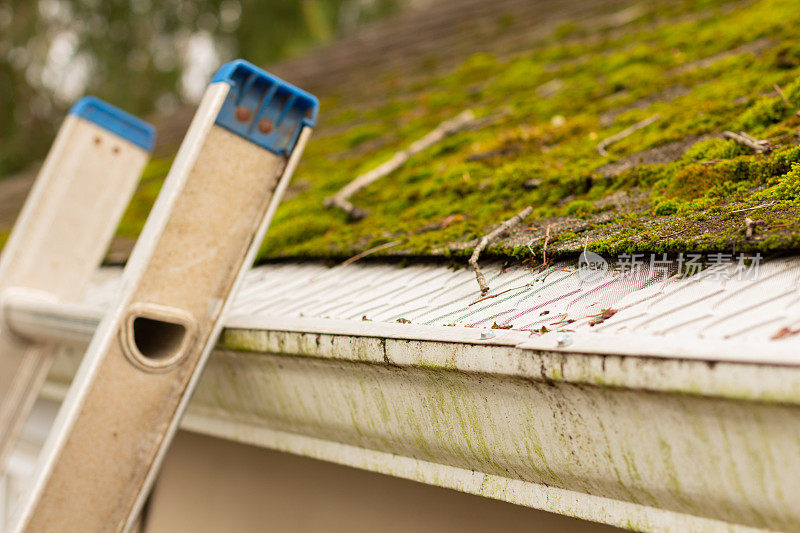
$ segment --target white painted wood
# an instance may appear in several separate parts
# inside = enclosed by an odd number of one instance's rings
[[[26,290],[46,300],[67,303],[77,303],[102,259],[149,156],[145,150],[93,123],[73,115],[67,115],[0,257],[0,298],[13,290]],[[13,334],[0,315],[0,466],[7,454],[44,378],[53,356],[53,346],[31,343]]]

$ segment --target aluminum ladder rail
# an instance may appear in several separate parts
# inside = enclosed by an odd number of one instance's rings
[[[123,274],[122,291],[99,325],[43,449],[33,484],[12,531],[57,531],[66,525],[77,531],[122,531],[132,527],[147,495],[182,414],[223,325],[221,320],[247,269],[251,266],[269,223],[316,122],[318,103],[315,97],[240,59],[221,67],[208,88]]]
[[[0,257],[0,299],[23,295],[36,300],[69,304],[79,301],[92,276],[100,264],[148,160],[155,141],[155,131],[152,126],[94,97],[85,97],[76,102],[62,124]],[[31,342],[12,333],[0,315],[0,471],[28,414],[53,359],[54,347],[45,343]]]

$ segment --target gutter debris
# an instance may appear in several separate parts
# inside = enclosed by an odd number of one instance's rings
[[[519,224],[532,213],[534,207],[528,206],[510,219],[503,222],[495,229],[488,234],[481,238],[468,262],[471,268],[475,271],[476,279],[481,291],[481,296],[485,296],[489,292],[489,287],[478,263],[479,256],[485,248]]]
[[[602,323],[606,320],[614,316],[618,311],[617,309],[610,308],[608,309],[602,309],[600,313],[593,315],[586,315],[589,317],[593,317],[593,319],[589,322],[589,326],[594,326]]]

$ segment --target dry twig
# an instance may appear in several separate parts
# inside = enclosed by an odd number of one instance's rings
[[[735,210],[729,212],[729,214],[737,213],[742,212],[746,212],[769,207],[776,205],[778,201],[772,201],[752,207]]]
[[[371,254],[397,245],[403,242],[402,240],[397,240],[377,246],[358,254],[350,258],[343,262],[339,266],[341,267],[346,266],[367,256]]]
[[[644,128],[660,119],[660,114],[656,114],[634,124],[628,128],[616,134],[605,139],[598,144],[596,148],[599,154],[603,156],[608,156],[607,149],[610,145],[623,139],[640,129]]]
[[[552,273],[562,271],[560,272],[565,272],[569,273],[573,271],[561,268],[555,268],[551,270],[540,280],[543,282],[549,277]]]
[[[793,221],[788,223],[770,226],[768,229],[772,230],[772,229],[788,227],[793,225],[800,224],[800,221]]]
[[[773,84],[773,87],[776,92],[781,98],[784,102],[787,107],[787,108],[791,109],[791,105],[787,97],[778,84]]]
[[[546,263],[544,262],[537,266],[532,269],[533,272],[538,273],[544,272],[547,269],[552,265],[553,261],[552,260]],[[542,282],[553,272],[551,271],[546,274],[542,279],[538,280],[538,281]]]
[[[542,253],[543,253],[543,265],[547,263],[546,256],[546,252],[550,236],[550,232],[551,226],[549,223],[546,229],[545,241],[544,241]]]
[[[748,217],[745,217],[745,228],[746,226],[745,235],[745,239],[751,239],[754,234],[755,228],[757,224],[755,221]]]
[[[425,150],[449,136],[475,125],[478,121],[471,110],[466,110],[453,118],[443,122],[422,138],[413,143],[407,148],[396,153],[390,160],[367,172],[357,177],[334,195],[327,198],[323,202],[326,207],[337,207],[345,211],[351,219],[358,220],[367,216],[368,212],[353,205],[349,200],[352,195],[365,188],[376,181],[390,174],[402,166],[411,157]]]
[[[768,154],[772,149],[772,148],[767,140],[762,140],[756,139],[746,133],[741,131],[737,133],[730,131],[725,131],[721,134],[726,138],[730,139],[741,145],[746,146],[752,149],[757,153],[761,153]]]
[[[481,238],[468,262],[470,266],[475,272],[477,281],[481,291],[481,295],[485,296],[489,289],[485,278],[478,264],[478,260],[481,253],[486,247],[517,225],[530,215],[533,210],[532,206],[528,206],[513,217],[503,222],[495,229],[488,234]]]
[[[495,294],[485,296],[467,305],[470,306],[479,303],[483,301],[497,297],[501,295],[509,292],[527,287],[532,285],[534,283],[528,283],[523,285],[507,289]]]

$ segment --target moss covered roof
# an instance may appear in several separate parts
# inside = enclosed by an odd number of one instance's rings
[[[800,245],[800,0],[765,0],[753,2],[714,1],[640,5],[636,16],[623,25],[589,30],[578,24],[562,24],[548,39],[521,54],[502,58],[478,52],[452,72],[404,80],[402,71],[376,79],[373,86],[358,93],[323,92],[320,122],[285,201],[279,208],[261,251],[261,259],[348,257],[382,244],[395,243],[377,255],[447,256],[466,253],[480,236],[530,204],[534,213],[511,236],[491,249],[498,256],[530,257],[540,252],[550,226],[548,254],[568,253],[586,247],[597,252],[721,250],[790,250]],[[371,213],[364,220],[350,221],[344,212],[323,207],[323,201],[360,174],[380,164],[444,121],[468,108],[492,119],[481,128],[460,132],[410,159],[403,167],[353,196],[350,201]],[[120,235],[136,235],[171,161],[153,160],[120,229]],[[724,130],[739,131],[769,142],[771,149],[762,154],[721,135]],[[608,145],[605,157],[596,150],[599,143],[651,117],[653,122]],[[753,234],[747,237],[745,219],[752,219]]]

